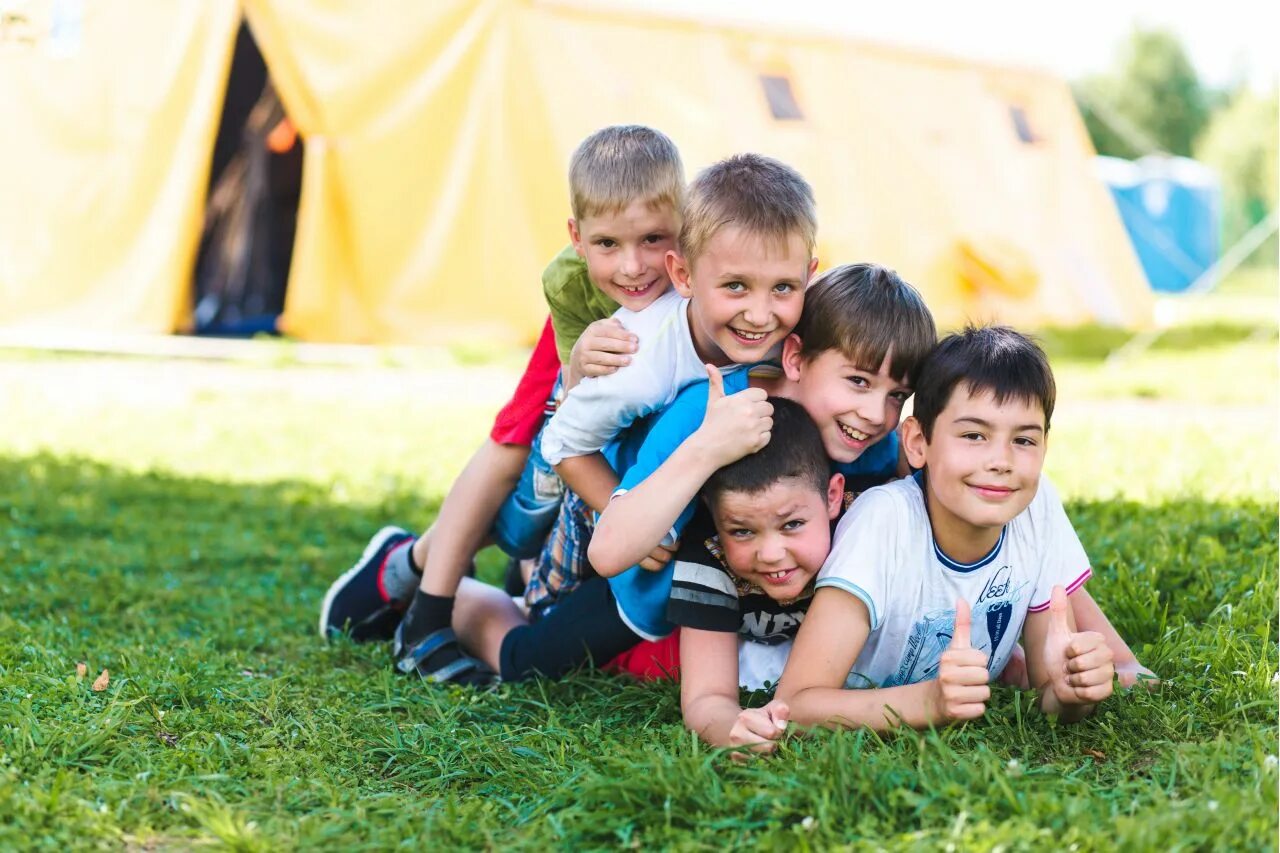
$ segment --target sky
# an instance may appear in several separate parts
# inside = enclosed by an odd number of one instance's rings
[[[1112,69],[1118,49],[1135,26],[1168,28],[1180,37],[1204,83],[1217,88],[1241,79],[1263,92],[1273,90],[1280,70],[1280,4],[1272,0],[1079,0],[1069,3],[1040,0],[935,0],[878,0],[869,3],[850,0],[595,0],[589,5],[610,5],[684,16],[838,32],[879,41],[927,48],[954,55],[1046,68],[1070,80]]]

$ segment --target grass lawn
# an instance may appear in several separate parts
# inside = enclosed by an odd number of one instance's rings
[[[789,739],[779,757],[739,766],[682,730],[676,689],[585,672],[559,684],[506,685],[489,694],[426,686],[392,674],[385,648],[321,643],[314,627],[323,591],[383,522],[424,526],[515,380],[509,365],[334,368],[0,353],[0,593],[0,849],[111,847],[148,850],[218,845],[240,849],[438,847],[735,847],[1017,849],[1275,849],[1277,834],[1277,348],[1273,272],[1177,310],[1177,327],[1148,351],[1116,366],[1103,358],[1125,336],[1100,329],[1046,334],[1062,389],[1048,462],[1096,569],[1090,589],[1164,687],[1111,698],[1095,717],[1077,726],[1054,725],[1034,712],[1032,696],[999,687],[983,721],[930,734],[823,733]],[[494,580],[500,557],[487,553],[481,574]],[[111,672],[105,691],[90,686],[104,667]]]

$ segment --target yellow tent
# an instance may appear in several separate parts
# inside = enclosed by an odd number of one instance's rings
[[[217,119],[239,17],[246,14],[283,102],[307,143],[297,232],[282,327],[302,340],[425,343],[463,336],[506,335],[531,340],[545,314],[537,279],[543,265],[565,242],[567,158],[579,139],[604,124],[639,121],[663,129],[680,145],[690,172],[731,152],[754,149],[793,164],[814,184],[819,206],[821,263],[872,260],[892,266],[921,288],[944,326],[972,317],[1030,325],[1090,321],[1141,326],[1150,316],[1150,295],[1112,202],[1089,168],[1092,149],[1067,87],[1052,76],[831,37],[734,28],[533,0],[361,3],[350,0],[115,0],[111,4],[35,1],[0,22],[0,155],[7,172],[0,200],[0,327],[168,332],[189,326],[191,273]]]

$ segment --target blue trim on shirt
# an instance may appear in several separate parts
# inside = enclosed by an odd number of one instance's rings
[[[1002,527],[998,541],[988,554],[973,563],[962,563],[951,558],[944,553],[934,539],[932,542],[934,551],[937,558],[945,567],[954,571],[965,573],[971,572],[986,566],[994,560],[1004,544],[1007,527]]]
[[[871,630],[877,630],[880,626],[880,616],[870,593],[858,585],[844,578],[836,576],[831,576],[817,580],[815,584],[815,590],[825,587],[833,587],[855,596],[867,606],[871,620]]]

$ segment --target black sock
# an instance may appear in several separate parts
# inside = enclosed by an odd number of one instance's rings
[[[403,620],[401,635],[403,643],[407,647],[415,645],[438,629],[451,627],[451,623],[455,600],[453,596],[436,596],[418,589]]]

